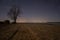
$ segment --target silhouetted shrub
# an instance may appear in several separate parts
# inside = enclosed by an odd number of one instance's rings
[[[4,22],[0,21],[0,24],[4,24]]]
[[[4,23],[6,24],[10,24],[10,21],[9,20],[5,20]]]

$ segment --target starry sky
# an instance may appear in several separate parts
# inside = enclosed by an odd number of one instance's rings
[[[21,12],[18,17],[17,20],[17,22],[60,22],[60,0],[0,0],[0,20],[5,20],[7,19],[11,20],[12,19],[8,18],[7,14],[12,6],[12,5],[16,4],[15,5],[20,8]]]

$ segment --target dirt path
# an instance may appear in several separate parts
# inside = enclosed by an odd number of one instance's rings
[[[9,25],[1,29],[0,30],[0,40],[8,40],[13,34],[17,29],[18,27],[11,25]]]
[[[19,28],[17,34],[16,32],[16,36],[15,34],[14,37],[10,40],[38,40],[37,36],[36,35],[32,30],[31,28],[23,25],[24,26],[20,26],[19,24]]]

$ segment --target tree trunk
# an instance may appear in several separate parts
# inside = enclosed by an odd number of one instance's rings
[[[16,23],[16,19],[14,19],[14,23]]]

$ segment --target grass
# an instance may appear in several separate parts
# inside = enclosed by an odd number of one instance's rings
[[[56,25],[52,24],[53,25],[48,24],[34,23],[21,23],[19,24],[10,24],[6,26],[1,29],[0,30],[0,40],[60,40],[60,25]]]

